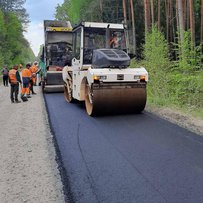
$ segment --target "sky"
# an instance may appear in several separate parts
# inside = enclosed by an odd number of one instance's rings
[[[27,12],[29,15],[29,20],[32,22],[30,22],[26,32],[24,34],[25,38],[27,39],[30,44],[33,51],[36,56],[38,55],[40,46],[42,44],[44,44],[44,39],[43,24],[43,20],[52,20],[54,19],[55,9],[58,4],[62,4],[63,2],[63,0],[26,0],[26,2],[24,6],[27,11]]]

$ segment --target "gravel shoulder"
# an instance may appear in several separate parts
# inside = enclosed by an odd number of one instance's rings
[[[42,93],[38,87],[34,87],[37,93],[38,94],[31,97],[28,102],[24,102],[11,104],[9,96],[11,88],[0,85],[0,124],[1,128],[0,133],[0,152],[1,156],[0,163],[0,203],[9,203],[13,202],[18,203],[27,202],[32,203],[46,203],[55,202],[60,203],[64,202],[63,188],[57,164],[55,159],[56,155],[52,136],[50,132],[47,115]]]
[[[181,112],[180,110],[163,107],[157,108],[159,107],[149,106],[149,104],[146,108],[147,111],[151,113],[155,114],[160,117],[171,122],[176,124],[186,129],[199,135],[203,136],[203,120],[199,118],[191,116],[191,115]]]

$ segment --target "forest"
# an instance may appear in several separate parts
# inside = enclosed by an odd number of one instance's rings
[[[23,6],[25,2],[24,0],[0,0],[0,68],[1,70],[4,65],[7,65],[10,69],[13,65],[18,64],[23,64],[23,65],[29,61],[33,61],[35,57],[33,52],[30,47],[29,43],[24,37],[23,33],[26,29],[27,23],[29,22],[28,18],[28,14],[26,14],[26,10]]]
[[[158,106],[167,106],[181,109],[187,112],[203,117],[203,26],[203,0],[76,0],[64,0],[64,2],[56,8],[55,18],[59,20],[70,20],[73,25],[83,21],[105,22],[116,23],[124,23],[127,28],[127,33],[126,37],[129,42],[129,54],[133,57],[131,67],[134,68],[138,66],[145,66],[149,73],[148,92],[148,104]]]

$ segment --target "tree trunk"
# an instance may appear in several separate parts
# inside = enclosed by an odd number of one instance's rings
[[[201,31],[200,35],[201,33],[200,39],[200,43],[202,43],[202,48],[203,46],[203,0],[201,0]]]
[[[123,9],[124,23],[126,27],[127,25],[127,17],[126,4],[126,0],[122,0],[123,5]]]
[[[195,45],[195,26],[194,15],[193,4],[193,0],[189,0],[190,12],[190,22],[191,36],[191,40],[193,45]]]
[[[101,12],[100,17],[101,15],[101,20],[103,20],[103,0],[99,0],[100,12]]]
[[[151,13],[152,25],[154,25],[154,2],[155,1],[151,0]]]
[[[190,27],[190,17],[189,12],[190,14],[189,2],[187,0],[187,20],[186,25],[187,31]]]
[[[148,32],[150,27],[150,18],[149,14],[150,16],[149,9],[149,0],[144,0],[144,9],[145,23],[145,32]]]
[[[166,20],[166,37],[168,43],[169,41],[169,14],[168,10],[169,12],[168,7],[168,0],[165,0],[165,6]]]
[[[103,0],[99,0],[100,5],[100,9],[102,13],[103,11]]]
[[[179,32],[179,21],[178,12],[179,14],[178,9],[178,0],[176,0],[176,24],[178,32]]]
[[[173,1],[169,0],[169,29],[170,27],[169,32],[169,41],[172,42],[173,40]]]
[[[172,17],[171,21],[172,33],[172,38],[173,40],[171,41],[175,42],[176,40],[175,41],[176,37],[176,33],[175,24],[174,9],[174,5],[172,0],[171,5],[171,19]]]
[[[177,7],[178,13],[178,24],[179,22],[178,26],[180,37],[181,44],[183,44],[184,40],[184,26],[183,15],[183,11],[182,0],[176,0],[177,2],[178,9]]]
[[[159,32],[161,27],[160,18],[161,4],[161,0],[158,0],[158,24],[157,22],[158,26]]]
[[[136,54],[136,33],[135,24],[134,9],[133,0],[130,0],[131,11],[132,21],[132,27],[133,41],[133,53]]]
[[[124,24],[127,28],[127,17],[126,4],[126,0],[122,0],[123,8],[124,23]],[[129,39],[128,28],[126,31],[126,43],[128,51],[129,51]]]
[[[186,24],[187,14],[187,0],[182,0],[183,14],[183,18],[184,30],[186,28]]]

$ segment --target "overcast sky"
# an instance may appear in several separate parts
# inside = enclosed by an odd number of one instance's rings
[[[24,33],[25,37],[30,43],[33,50],[36,56],[38,54],[40,45],[44,43],[43,23],[43,20],[50,20],[54,19],[55,9],[57,5],[58,4],[62,4],[63,2],[63,0],[26,0],[25,7],[29,15],[30,22],[26,33]]]

